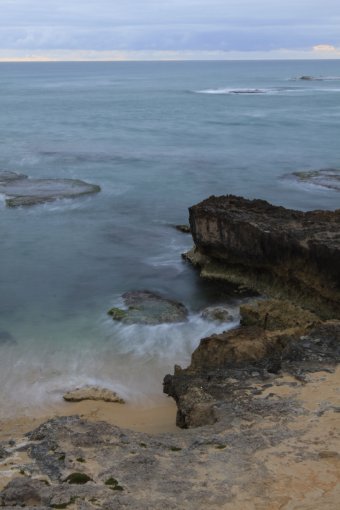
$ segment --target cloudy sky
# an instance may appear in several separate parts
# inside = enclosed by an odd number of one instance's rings
[[[215,58],[340,58],[340,0],[33,0],[0,0],[0,60],[23,59],[96,59]]]

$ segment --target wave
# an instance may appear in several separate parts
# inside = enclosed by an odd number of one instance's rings
[[[63,393],[77,387],[88,385],[101,386],[115,391],[130,403],[162,395],[162,381],[165,374],[172,370],[175,363],[187,366],[190,362],[191,354],[198,344],[201,338],[236,327],[239,323],[238,308],[231,306],[234,322],[219,324],[205,320],[196,313],[190,315],[187,322],[152,326],[144,325],[127,325],[115,322],[103,315],[89,336],[85,338],[81,329],[68,342],[68,337],[56,336],[54,343],[44,337],[36,338],[19,334],[17,344],[8,343],[1,345],[0,368],[0,378],[3,400],[0,410],[0,419],[13,415],[29,412],[38,407],[52,405],[61,401]]]
[[[219,95],[273,95],[280,94],[282,95],[296,93],[300,94],[303,93],[310,93],[311,91],[324,92],[339,92],[340,90],[339,88],[306,88],[299,86],[301,87],[284,87],[262,88],[225,88],[207,89],[197,90],[191,91],[196,94]],[[340,78],[333,77],[334,82],[337,78],[340,82]],[[331,77],[327,80],[331,82]],[[322,81],[320,79],[315,81]]]
[[[246,95],[259,94],[268,94],[277,92],[277,89],[261,88],[218,88],[216,89],[209,89],[197,90],[193,91],[194,93],[201,94],[225,95],[233,95],[242,94]]]

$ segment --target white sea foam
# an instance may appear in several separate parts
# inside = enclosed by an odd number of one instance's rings
[[[0,412],[2,418],[19,412],[29,414],[31,409],[41,406],[52,405],[62,400],[62,395],[68,390],[87,385],[96,385],[114,390],[128,401],[135,402],[154,397],[158,398],[162,393],[162,380],[166,373],[172,372],[174,364],[178,363],[185,367],[189,364],[192,351],[196,348],[201,338],[234,327],[238,324],[237,310],[233,309],[235,322],[220,324],[203,320],[198,314],[191,314],[188,321],[176,324],[163,324],[155,326],[137,325],[126,325],[103,317],[99,326],[100,339],[74,338],[69,343],[58,345],[50,341],[31,339],[15,344],[1,345],[0,370],[0,382],[2,390],[3,402]]]
[[[259,88],[224,88],[208,89],[198,90],[192,91],[196,94],[217,95],[271,95],[302,94],[314,92],[339,92],[340,90],[339,88],[329,87],[328,88],[322,87],[317,88],[305,87],[293,87]],[[324,80],[318,80],[321,81],[326,81]]]
[[[201,94],[224,95],[233,95],[242,94],[246,95],[259,94],[270,94],[277,93],[277,89],[261,88],[217,88],[215,89],[209,89],[197,90],[193,91],[194,93]]]

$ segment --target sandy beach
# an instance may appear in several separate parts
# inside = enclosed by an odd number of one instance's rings
[[[161,396],[157,399],[138,404],[127,403],[123,404],[88,400],[79,402],[66,402],[62,401],[57,405],[44,407],[33,409],[31,413],[15,417],[7,420],[5,419],[0,420],[0,441],[14,439],[23,435],[45,421],[56,416],[67,416],[78,415],[91,421],[105,421],[113,425],[139,432],[144,432],[150,434],[157,434],[169,432],[173,432],[177,430],[175,423],[176,413],[176,406],[174,402],[171,398]]]
[[[288,375],[284,375],[277,380],[277,384],[266,391],[260,398],[267,397],[281,399],[291,398],[298,401],[301,406],[301,413],[286,424],[290,433],[278,444],[255,452],[249,460],[254,469],[244,471],[238,467],[237,455],[228,461],[234,465],[233,501],[222,506],[223,510],[256,510],[260,509],[273,510],[314,510],[321,505],[326,508],[335,509],[340,495],[340,439],[339,434],[340,416],[338,412],[340,396],[340,367],[333,372],[317,372],[310,375],[307,382],[291,385],[297,381]],[[52,416],[78,414],[90,421],[105,421],[134,431],[145,432],[161,440],[165,437],[177,437],[177,440],[186,441],[187,433],[175,428],[175,406],[170,399],[160,399],[159,403],[153,407],[138,406],[86,401],[78,403],[65,403],[49,411],[45,416],[23,417],[7,421],[2,421],[0,427],[1,440],[15,439],[18,445],[25,442],[24,433]],[[12,479],[20,475],[20,466],[32,463],[24,450],[0,463],[0,490]],[[200,472],[205,484],[224,477],[221,463],[214,461],[216,450],[211,450],[211,459],[207,456],[204,461],[192,475],[198,484]],[[259,433],[266,435],[273,427],[273,421],[268,419],[255,423],[240,423],[237,433],[250,428],[255,435]],[[96,464],[88,464],[87,469],[91,469],[91,476],[96,477]],[[170,461],[165,456],[163,460],[165,470]],[[195,432],[200,435],[200,428]]]

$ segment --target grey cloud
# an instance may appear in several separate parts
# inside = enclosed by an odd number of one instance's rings
[[[48,0],[0,0],[0,48],[31,49],[146,50],[150,49],[169,50],[236,50],[244,51],[267,50],[278,48],[297,48],[310,47],[321,42],[340,46],[340,2],[336,0],[326,0],[322,2],[314,0],[209,0],[96,0]]]

